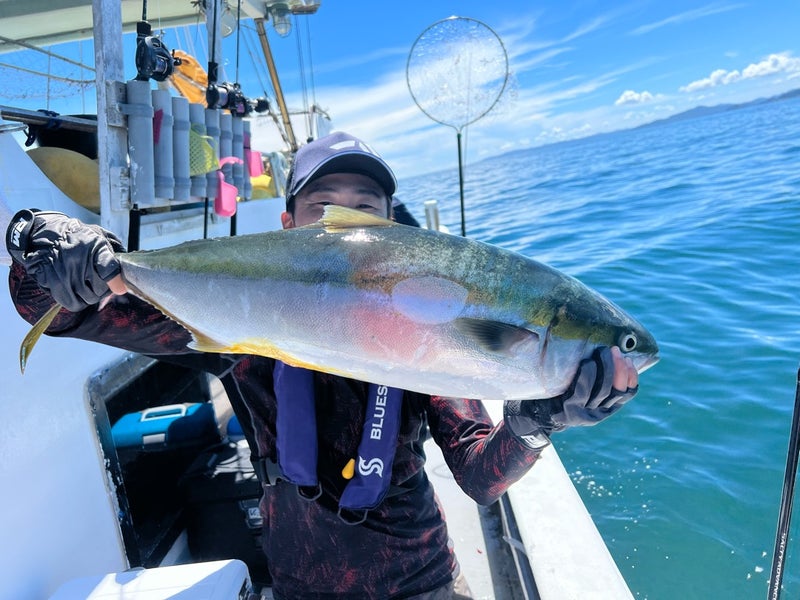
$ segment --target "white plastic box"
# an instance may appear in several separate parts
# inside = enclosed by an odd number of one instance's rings
[[[60,587],[50,600],[164,600],[170,599],[193,600],[247,600],[251,589],[251,583],[246,565],[238,560],[217,561],[146,569],[138,569],[117,573],[81,578],[70,581]]]

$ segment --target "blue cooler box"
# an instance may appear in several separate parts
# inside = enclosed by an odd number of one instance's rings
[[[161,406],[149,408],[143,411],[127,414],[120,418],[111,428],[113,442],[117,449],[144,450],[158,450],[188,446],[202,446],[218,442],[220,438],[212,404],[208,403],[188,403]]]

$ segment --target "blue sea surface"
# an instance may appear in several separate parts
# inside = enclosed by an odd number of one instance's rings
[[[660,343],[661,362],[641,376],[639,394],[623,411],[594,428],[568,430],[553,437],[559,453],[636,599],[760,599],[766,597],[789,439],[800,350],[800,100],[792,99],[512,153],[468,165],[464,176],[467,236],[520,252],[569,273],[617,303],[646,325]],[[454,233],[461,232],[457,168],[401,181],[398,194],[421,219],[424,200],[438,200],[442,222]],[[800,550],[795,548],[800,516],[794,515],[784,578],[784,598],[800,598]]]

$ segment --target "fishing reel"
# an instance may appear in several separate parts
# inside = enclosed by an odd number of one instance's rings
[[[269,108],[269,104],[266,98],[259,98],[255,100],[251,100],[245,97],[238,83],[222,83],[209,86],[206,91],[206,100],[208,108],[229,109],[234,116],[244,117],[254,111],[258,113],[266,112]]]
[[[226,109],[231,111],[234,116],[246,116],[250,111],[249,104],[242,91],[239,83],[220,83],[218,84],[209,85],[206,91],[206,102],[208,108]]]
[[[162,83],[173,73],[175,65],[180,64],[180,59],[173,57],[159,37],[152,35],[151,25],[146,21],[139,21],[137,25],[137,43],[135,55],[135,62],[137,69],[137,80],[144,81],[151,79]]]

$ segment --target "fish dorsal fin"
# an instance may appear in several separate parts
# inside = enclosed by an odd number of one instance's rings
[[[458,318],[453,322],[460,332],[473,339],[484,350],[500,354],[509,354],[514,347],[522,343],[538,343],[539,336],[536,332],[514,325],[486,319],[466,318]]]
[[[323,216],[318,222],[327,229],[346,229],[360,227],[371,227],[397,225],[394,221],[361,211],[337,205],[325,205]]]

